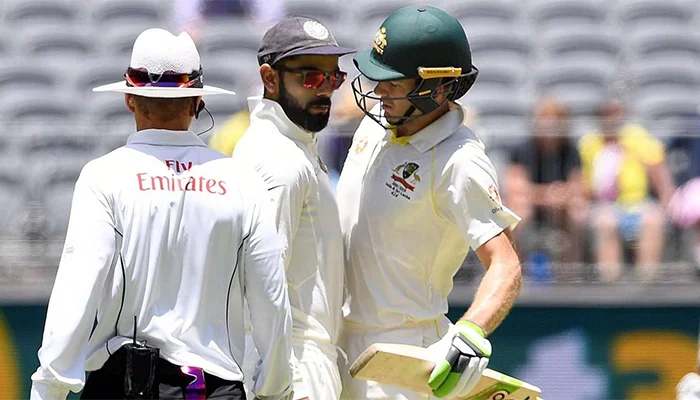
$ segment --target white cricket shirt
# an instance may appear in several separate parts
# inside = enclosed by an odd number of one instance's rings
[[[352,322],[372,327],[391,328],[410,322],[419,322],[437,318],[448,311],[447,298],[453,287],[453,278],[460,267],[470,247],[476,249],[506,228],[515,226],[520,219],[501,203],[495,169],[484,151],[484,144],[463,124],[464,112],[460,106],[454,104],[449,112],[412,136],[397,138],[368,117],[364,118],[356,132],[339,180],[337,192],[345,249],[348,297],[344,306],[345,317]]]
[[[250,114],[250,126],[235,148],[233,157],[249,165],[262,176],[277,211],[278,232],[281,238],[295,335],[302,338],[336,345],[342,316],[342,306],[344,285],[343,250],[338,208],[326,169],[317,152],[315,137],[292,122],[277,102],[259,97],[250,97],[249,102]]]
[[[130,136],[126,146],[90,162],[84,167],[76,184],[65,245],[49,304],[42,346],[38,353],[40,366],[32,376],[33,383],[31,397],[35,399],[65,399],[69,390],[78,391],[84,387],[85,371],[100,369],[110,355],[132,338],[133,316],[138,316],[137,339],[159,348],[161,356],[174,364],[196,366],[224,379],[242,381],[241,365],[244,353],[244,296],[253,312],[252,322],[255,341],[263,360],[254,390],[260,396],[277,396],[290,391],[291,321],[280,248],[267,195],[260,178],[247,168],[208,147],[192,132],[143,130]]]

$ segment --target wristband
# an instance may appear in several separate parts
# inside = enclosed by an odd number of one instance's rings
[[[487,335],[485,329],[478,324],[472,321],[466,320],[460,320],[454,325],[459,326],[463,326],[468,327],[475,331],[481,336],[485,339]]]

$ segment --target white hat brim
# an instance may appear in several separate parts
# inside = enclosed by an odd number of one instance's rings
[[[205,85],[201,88],[186,88],[164,87],[139,87],[127,86],[126,81],[122,81],[93,88],[92,92],[118,92],[132,94],[145,97],[156,98],[172,98],[195,97],[207,95],[218,95],[222,94],[229,95],[235,95],[235,92],[212,86]]]

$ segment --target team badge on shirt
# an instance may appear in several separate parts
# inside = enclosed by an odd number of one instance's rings
[[[367,138],[363,138],[358,142],[354,148],[354,152],[356,155],[362,153],[365,149],[368,143],[368,139]]]
[[[407,199],[411,199],[409,192],[413,192],[415,190],[415,186],[421,179],[417,172],[421,166],[414,162],[405,162],[395,168],[391,177],[392,182],[387,182],[385,185],[391,189],[391,194],[395,197],[401,196]]]
[[[489,196],[493,202],[500,204],[501,202],[500,196],[498,191],[495,185],[491,184],[488,189]]]
[[[491,184],[488,188],[488,194],[490,198],[496,205],[497,206],[492,209],[492,213],[496,214],[495,213],[503,210],[500,194],[499,194],[498,190],[495,185]]]

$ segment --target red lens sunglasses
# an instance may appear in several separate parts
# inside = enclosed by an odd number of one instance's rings
[[[275,67],[277,70],[300,74],[303,76],[303,86],[310,89],[319,89],[323,84],[327,79],[334,91],[338,89],[342,86],[347,76],[347,73],[342,71],[329,72],[321,71],[320,70],[282,67]]]
[[[128,68],[127,72],[125,76],[128,85],[138,87],[165,87],[188,88],[188,87],[199,88],[203,87],[202,80],[202,69],[189,74],[184,74],[171,71],[167,71],[161,74],[153,74],[141,68]]]

